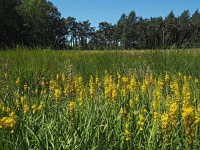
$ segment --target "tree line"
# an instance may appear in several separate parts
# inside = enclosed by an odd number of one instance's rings
[[[200,47],[200,14],[197,9],[191,16],[189,11],[185,10],[180,16],[176,17],[172,10],[165,18],[159,17],[153,17],[148,19],[136,16],[136,13],[133,11],[128,14],[122,14],[117,23],[113,24],[105,21],[99,23],[99,28],[92,27],[89,20],[83,21],[78,21],[73,17],[62,18],[60,13],[53,3],[47,0],[0,0],[0,49],[7,48],[14,48],[17,46],[25,46],[30,48],[39,47],[43,48],[66,49],[86,49],[90,50],[97,49],[155,49],[182,48],[196,48]]]

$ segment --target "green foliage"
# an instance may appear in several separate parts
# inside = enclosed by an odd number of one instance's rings
[[[57,9],[50,1],[42,0],[11,0],[7,1],[1,0],[0,3],[0,17],[2,21],[0,23],[0,48],[4,48],[6,46],[10,47],[14,47],[17,45],[21,45],[31,47],[35,47],[39,46],[42,47],[63,48],[65,47],[66,37],[65,23],[63,18],[61,18],[61,15]]]
[[[88,20],[80,22],[73,17],[62,18],[60,13],[56,7],[49,0],[8,0],[10,1],[1,0],[0,3],[0,26],[0,49],[4,49],[7,47],[16,47],[19,45],[26,46],[30,48],[34,48],[36,47],[57,49],[88,50],[100,49],[104,50],[121,49],[125,50],[132,49],[169,49],[175,45],[179,48],[196,48],[200,47],[200,14],[198,10],[191,15],[189,11],[185,10],[180,16],[176,17],[172,10],[165,18],[159,17],[149,18],[149,19],[138,17],[134,11],[132,11],[128,14],[122,14],[117,23],[113,24],[105,21],[99,23],[99,28],[92,27],[91,24]]]
[[[0,104],[5,104],[13,110],[15,110],[17,122],[16,127],[13,133],[8,130],[4,130],[0,127],[0,149],[177,149],[197,149],[199,146],[199,125],[197,126],[193,141],[192,146],[188,144],[188,139],[185,135],[184,130],[184,126],[179,116],[177,125],[175,129],[169,130],[170,134],[166,135],[170,140],[163,141],[161,129],[161,122],[159,121],[158,126],[154,125],[152,121],[153,112],[150,104],[154,98],[152,89],[158,84],[155,84],[159,78],[164,78],[165,73],[168,72],[170,78],[178,74],[186,75],[190,79],[191,97],[195,94],[199,100],[198,86],[192,82],[194,78],[200,80],[200,62],[199,58],[200,54],[200,49],[172,50],[148,51],[57,51],[37,49],[33,50],[25,49],[18,49],[14,51],[0,51],[0,64],[2,70],[0,72]],[[134,108],[129,110],[129,104],[127,100],[130,100],[130,93],[124,98],[121,94],[115,103],[107,101],[104,97],[104,84],[105,70],[114,78],[113,82],[117,82],[117,77],[116,73],[119,72],[122,78],[125,76],[130,78],[131,73],[135,73],[138,82],[137,86],[140,86],[144,83],[142,79],[148,71],[152,71],[153,79],[148,92],[143,95],[140,87],[137,89],[139,97],[139,101],[134,101]],[[68,81],[70,77],[76,80],[76,75],[83,76],[84,98],[83,106],[79,105],[79,97],[71,97],[62,94],[59,103],[55,101],[54,95],[49,90],[49,81],[53,79],[59,88],[64,88],[63,85],[68,85]],[[102,85],[96,89],[96,98],[92,100],[84,95],[88,95],[90,75],[94,76],[98,75]],[[126,107],[130,114],[130,118],[129,131],[131,131],[131,141],[126,142],[125,131],[127,118],[122,118],[120,113],[121,107]],[[27,103],[29,103],[29,111],[24,114],[24,108],[18,109],[15,107],[18,96],[16,93],[20,94],[20,98],[26,96]],[[138,115],[142,112],[141,108],[145,108],[144,115],[144,129],[139,132],[138,125]],[[44,110],[33,113],[33,103],[39,105],[41,100],[44,102]],[[71,111],[75,111],[73,122],[70,118],[70,101],[75,100],[75,109]],[[41,90],[41,83],[44,79],[44,85],[47,91],[42,95],[36,93]],[[64,72],[67,82],[62,81],[61,76],[57,79],[56,75],[62,75]],[[0,107],[0,119],[8,113],[2,113],[2,105]],[[16,79],[20,77],[20,86],[16,87]],[[32,92],[27,93],[26,88],[26,82]],[[164,90],[163,97],[172,92]],[[164,98],[161,105],[164,107],[167,100]],[[181,88],[183,76],[179,76],[180,84]],[[69,77],[70,70],[69,65],[72,65],[72,73]],[[165,109],[161,108],[161,112],[165,112]],[[192,99],[191,103],[197,105]],[[170,86],[163,87],[166,89]]]
[[[65,24],[63,19],[61,19],[61,15],[58,11],[56,7],[50,2],[45,0],[22,0],[21,4],[19,5],[18,10],[19,13],[22,17],[24,21],[24,42],[28,44],[28,45],[46,47],[51,46],[54,48],[64,47],[65,43],[65,37],[66,33],[65,28]]]

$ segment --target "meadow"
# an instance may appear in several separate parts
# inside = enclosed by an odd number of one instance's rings
[[[0,149],[20,149],[88,149],[181,149],[200,149],[200,64],[200,49],[170,50],[98,51],[65,51],[16,49],[14,50],[0,51]]]

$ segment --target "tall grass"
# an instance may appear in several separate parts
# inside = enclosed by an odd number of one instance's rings
[[[149,66],[157,73],[161,71],[180,72],[189,74],[197,76],[200,69],[199,64],[200,60],[198,59],[200,54],[200,50],[191,49],[187,50],[180,50],[144,51],[63,51],[41,50],[36,50],[16,49],[18,50],[4,51],[0,52],[1,65],[2,64],[7,61],[10,62],[7,64],[11,65],[10,71],[16,71],[17,75],[21,72],[27,71],[30,72],[36,72],[44,74],[55,72],[62,72],[68,68],[66,67],[70,64],[72,65],[76,72],[86,76],[90,75],[92,73],[103,71],[105,70],[118,71],[126,73],[131,69],[138,67],[145,67]]]
[[[0,148],[3,149],[198,149],[200,145],[199,141],[200,121],[199,113],[200,109],[199,103],[200,97],[199,89],[200,71],[200,50],[148,51],[70,51],[34,50],[18,49],[14,51],[4,51],[0,52],[0,64],[2,68],[0,75],[0,82],[2,86],[0,88]]]

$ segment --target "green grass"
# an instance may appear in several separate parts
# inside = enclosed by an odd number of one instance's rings
[[[182,90],[185,83],[182,77],[186,76],[190,85],[188,87],[191,95],[190,104],[194,108],[194,112],[198,112],[200,96],[199,87],[199,83],[195,83],[195,79],[200,81],[200,49],[176,50],[169,50],[121,51],[59,51],[36,49],[38,50],[18,49],[14,50],[0,51],[0,64],[1,68],[0,77],[0,119],[9,115],[14,110],[16,114],[16,123],[13,134],[10,129],[0,128],[0,149],[76,149],[175,149],[198,149],[200,146],[199,139],[200,125],[195,126],[195,137],[190,137],[185,134],[186,127],[181,114],[182,112],[184,97]],[[166,101],[168,93],[171,96],[170,103],[174,102],[177,95],[170,88],[164,80],[166,71],[170,75],[170,84],[177,80],[173,76],[177,76],[181,96],[179,106],[179,112],[177,115],[177,122],[176,129],[169,130],[169,140],[166,145],[163,139],[163,134],[161,130],[161,115],[164,113],[170,113]],[[118,82],[117,71],[123,77],[130,79],[131,74],[134,73],[137,80],[137,87],[135,91],[127,93],[125,97],[121,92],[127,85],[121,81],[120,88],[116,102],[106,103],[104,84],[106,75],[105,70],[112,76],[113,84]],[[80,75],[83,79],[81,90],[83,90],[84,104],[80,107],[80,89],[76,89],[75,93],[71,94],[65,94],[64,89],[70,89],[68,86],[75,88],[77,83],[73,85],[69,82],[77,82]],[[159,110],[152,106],[156,96],[154,95],[158,89],[157,81],[162,80],[164,83]],[[92,101],[90,98],[91,75],[99,77],[101,85],[95,88],[95,97]],[[141,88],[145,78],[151,74],[151,70],[154,79],[147,88],[147,93],[142,93]],[[32,112],[34,104],[39,105],[42,100],[44,103],[44,109],[35,113]],[[145,122],[143,131],[139,132],[139,114],[143,114]],[[128,122],[130,123],[129,128],[131,135],[131,140],[127,143],[126,138],[125,129]],[[75,102],[74,117],[70,110],[69,105],[71,100]],[[155,111],[159,111],[160,118],[157,124],[153,118]],[[20,108],[17,107],[16,100],[20,100],[26,97],[25,103],[21,104]],[[127,113],[124,119],[120,113],[121,108],[126,108]],[[52,91],[50,88],[50,79],[56,82]],[[24,107],[26,103],[30,110],[24,114]],[[61,91],[57,103],[56,92],[57,89]],[[130,108],[129,104],[132,98],[134,101],[134,107]],[[188,142],[188,138],[192,138],[193,142],[192,147]],[[67,75],[65,81],[62,81],[61,74]],[[20,77],[20,85],[16,85],[16,79]],[[6,113],[3,105],[11,109]],[[30,91],[26,90],[24,86],[27,83]],[[40,92],[44,88],[47,93],[41,94]],[[69,67],[72,64],[72,71],[71,73]],[[44,80],[46,86],[41,86]],[[143,112],[144,107],[148,112]],[[56,75],[60,78],[56,81]],[[193,101],[196,96],[197,101]],[[4,76],[7,72],[7,78]],[[191,80],[188,79],[191,75]]]
[[[172,73],[179,72],[194,76],[199,78],[200,66],[200,60],[199,58],[200,54],[200,50],[191,49],[185,50],[174,50],[150,51],[63,51],[41,50],[34,50],[18,49],[14,51],[0,51],[0,62],[1,66],[7,62],[9,71],[14,77],[24,74],[29,76],[33,76],[48,75],[52,73],[59,73],[66,72],[70,63],[73,67],[74,74],[75,73],[81,74],[85,79],[91,74],[95,74],[96,72],[104,74],[105,69],[111,72],[115,71],[114,72],[118,71],[125,74],[130,70],[139,69],[143,69],[149,67],[153,70],[154,73],[159,73],[167,71]]]

